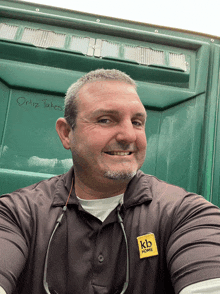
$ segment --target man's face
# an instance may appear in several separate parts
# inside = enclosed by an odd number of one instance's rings
[[[70,132],[70,145],[76,174],[81,177],[93,179],[102,183],[108,180],[119,180],[128,181],[134,176],[145,160],[146,148],[145,124],[146,118],[146,112],[133,86],[117,81],[97,81],[83,86],[79,92],[78,107],[78,113],[76,123],[76,127]]]

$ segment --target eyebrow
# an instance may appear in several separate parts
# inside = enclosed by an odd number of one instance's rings
[[[93,114],[94,115],[116,115],[120,116],[120,112],[116,110],[99,109],[98,109],[94,111]],[[139,112],[134,115],[136,117],[141,117],[145,119],[147,118],[147,113],[145,112]]]

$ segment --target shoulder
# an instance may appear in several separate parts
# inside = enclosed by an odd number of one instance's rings
[[[16,223],[19,223],[26,218],[26,222],[30,221],[34,219],[38,218],[38,216],[47,216],[53,203],[55,195],[59,192],[60,195],[63,195],[65,190],[65,175],[59,175],[46,180],[41,181],[37,183],[17,190],[11,193],[2,195],[0,198],[0,216],[4,217],[9,220]]]
[[[5,204],[9,202],[11,203],[28,202],[36,202],[41,200],[42,199],[46,200],[47,199],[49,200],[52,196],[54,191],[56,188],[59,181],[62,176],[60,175],[59,175],[46,180],[44,180],[26,187],[18,189],[18,190],[11,192],[13,193],[3,194],[0,198],[0,204]]]
[[[37,236],[37,230],[45,231],[50,230],[53,225],[58,213],[59,207],[55,207],[52,210],[53,200],[56,194],[56,191],[63,191],[59,186],[64,186],[63,175],[59,175],[51,178],[21,189],[19,189],[9,194],[2,195],[0,199],[0,226],[6,227],[8,232],[12,232],[16,236],[20,236],[20,233],[24,237],[27,243],[31,240],[31,236]]]
[[[139,194],[141,193],[147,195],[149,199],[150,197],[153,203],[159,201],[163,203],[164,202],[168,203],[169,202],[174,203],[181,202],[184,198],[189,196],[193,198],[196,194],[195,193],[187,192],[185,189],[175,185],[171,184],[159,179],[155,176],[146,174],[141,171],[138,171],[138,172],[130,184],[129,190],[134,191]],[[201,197],[203,196],[198,196]]]
[[[141,187],[146,189],[147,193],[151,195],[152,199],[157,199],[174,202],[176,201],[181,202],[185,199],[189,201],[195,201],[200,200],[204,203],[210,203],[201,195],[199,195],[193,192],[187,191],[184,188],[171,184],[159,179],[155,176],[146,174],[141,171],[139,171],[136,176],[137,177],[136,181],[137,185]]]
[[[151,211],[155,212],[160,213],[160,215],[173,216],[174,220],[179,220],[180,221],[186,218],[192,217],[195,215],[217,215],[218,220],[220,216],[220,209],[208,201],[202,196],[195,193],[186,191],[185,189],[158,179],[157,177],[150,175],[145,174],[141,171],[139,171],[136,176],[133,183],[133,192],[135,188],[135,190],[138,195],[143,195],[142,198],[148,199],[148,205]]]

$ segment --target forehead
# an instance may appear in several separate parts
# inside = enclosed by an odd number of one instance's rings
[[[119,107],[121,103],[121,105],[129,104],[133,104],[140,107],[143,107],[139,97],[134,86],[125,83],[120,81],[98,81],[90,83],[85,85],[80,89],[78,97],[79,97],[79,104],[82,108],[93,107],[97,107],[101,105],[108,107],[115,105]]]

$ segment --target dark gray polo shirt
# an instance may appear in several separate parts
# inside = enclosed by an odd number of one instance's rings
[[[220,278],[220,213],[218,208],[208,202],[201,196],[187,192],[183,189],[166,183],[139,171],[129,184],[124,196],[124,204],[120,212],[123,219],[126,235],[128,240],[130,273],[127,294],[145,293],[149,294],[176,293],[188,285],[205,280],[215,278]],[[55,234],[50,247],[47,271],[47,281],[49,286],[55,293],[100,294],[120,293],[124,283],[126,274],[126,251],[125,240],[117,216],[116,210],[112,211],[103,223],[82,209],[73,191],[65,214],[60,225]],[[72,168],[67,174],[55,177],[16,191],[0,198],[0,284],[9,294],[17,288],[17,293],[26,294],[40,294],[45,293],[43,287],[43,278],[45,255],[49,240],[57,219],[61,213],[70,189],[73,173]]]

